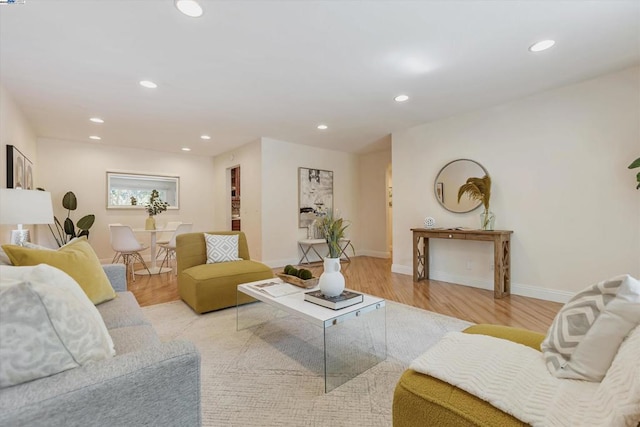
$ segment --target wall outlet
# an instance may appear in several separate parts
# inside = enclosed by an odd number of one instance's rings
[[[472,265],[473,265],[472,261],[467,261],[466,264],[466,269],[468,270],[472,270]]]
[[[493,271],[494,271],[494,263],[490,263],[490,270]]]

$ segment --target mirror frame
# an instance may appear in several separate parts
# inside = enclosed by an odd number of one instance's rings
[[[468,210],[464,211],[456,211],[452,210],[445,205],[442,201],[438,194],[439,178],[443,171],[450,165],[457,162],[462,161],[468,161],[474,163],[482,169],[485,175],[490,175],[486,169],[483,165],[476,161],[471,159],[464,158],[460,158],[451,161],[444,165],[439,171],[434,181],[434,195],[439,204],[445,209],[450,212],[455,213],[467,213],[473,211],[482,205],[482,202],[478,201],[476,205],[472,208]],[[463,182],[461,185],[465,183]]]
[[[140,182],[146,185],[142,188],[150,190],[160,188],[155,184],[162,183],[166,186],[163,190],[171,192],[171,197],[162,197],[163,201],[169,201],[168,209],[173,210],[179,209],[179,176],[145,174],[133,172],[124,172],[106,171],[106,209],[130,209],[134,210],[141,209],[145,209],[144,203],[140,202],[135,205],[116,205],[110,203],[110,196],[113,186],[111,181],[117,179],[124,180],[130,179],[132,183],[134,182],[138,183],[137,188],[140,188]],[[175,200],[175,204],[169,202],[173,199]]]

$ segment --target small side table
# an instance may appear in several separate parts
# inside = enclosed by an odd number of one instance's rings
[[[299,265],[304,264],[308,265],[312,263],[308,257],[310,251],[312,250],[320,259],[318,262],[328,255],[328,254],[324,256],[320,254],[316,248],[316,246],[323,245],[327,244],[325,239],[303,239],[298,241],[298,244],[302,252],[302,257],[300,258]],[[353,251],[353,247],[350,240],[350,239],[340,239],[339,243],[340,251],[339,258],[347,262],[351,262],[346,250],[350,245]]]

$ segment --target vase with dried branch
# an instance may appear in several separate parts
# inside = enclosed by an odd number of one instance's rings
[[[491,179],[489,175],[486,175],[481,178],[473,177],[467,179],[466,183],[459,188],[458,195],[458,204],[463,195],[467,195],[469,199],[480,201],[484,207],[484,211],[481,215],[481,230],[494,230],[495,215],[489,210],[491,193]]]

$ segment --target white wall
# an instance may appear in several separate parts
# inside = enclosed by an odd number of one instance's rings
[[[298,228],[298,168],[303,167],[320,169],[333,171],[334,183],[334,208],[339,210],[343,218],[352,222],[346,233],[352,239],[357,251],[362,237],[358,203],[358,165],[357,156],[353,154],[323,149],[266,138],[262,138],[262,145],[262,222],[263,262],[273,267],[295,264],[299,261],[301,255],[297,246],[297,240],[307,238],[307,228]]]
[[[361,231],[358,243],[358,254],[362,255],[386,258],[390,256],[387,244],[387,206],[388,202],[387,191],[387,170],[391,162],[391,149],[359,155],[359,183],[358,188],[359,212],[358,219]]]
[[[506,104],[412,128],[392,135],[394,199],[393,271],[411,274],[412,244],[410,228],[420,227],[425,216],[434,216],[439,226],[457,226],[478,227],[479,209],[468,214],[452,214],[439,206],[432,191],[434,178],[443,165],[456,158],[471,158],[483,164],[493,179],[491,209],[496,215],[496,228],[512,230],[512,293],[563,301],[570,295],[595,282],[624,272],[640,277],[640,192],[635,189],[635,172],[626,168],[640,153],[640,70],[631,68],[580,83],[549,91]],[[492,246],[481,242],[460,242],[434,239],[431,244],[431,278],[493,289]]]
[[[111,261],[114,253],[110,245],[108,223],[122,223],[137,228],[143,228],[147,216],[146,211],[106,209],[106,171],[134,172],[164,175],[176,175],[180,177],[180,210],[167,210],[155,217],[159,226],[169,221],[193,222],[193,231],[203,231],[212,229],[214,224],[214,173],[213,160],[209,157],[200,157],[186,153],[180,154],[116,147],[98,143],[72,142],[47,139],[39,139],[37,144],[39,177],[37,184],[52,192],[54,213],[61,222],[67,215],[61,204],[62,197],[68,191],[73,191],[78,199],[78,209],[70,214],[74,222],[85,215],[92,213],[96,215],[96,221],[90,231],[90,243],[102,261]],[[41,233],[39,242],[55,248],[55,243],[49,233]],[[149,242],[149,235],[139,234],[139,240]],[[148,251],[142,255],[149,256]]]
[[[6,176],[7,166],[6,149],[6,145],[13,145],[33,163],[34,167],[34,183],[37,187],[39,180],[37,159],[36,152],[36,135],[30,124],[13,98],[10,93],[5,90],[4,86],[0,84],[0,142],[1,146],[0,155],[1,172],[0,177],[0,187],[5,189],[7,183]],[[0,226],[0,243],[9,243],[11,230],[16,228],[15,224],[14,225]],[[38,232],[42,233],[46,232],[46,228],[41,231],[41,226],[24,226],[31,231],[31,241],[36,240],[38,236]]]
[[[257,140],[243,146],[215,157],[213,161],[215,170],[214,184],[214,193],[215,219],[213,231],[231,230],[230,168],[240,165],[241,204],[240,208],[241,222],[241,230],[246,234],[251,258],[255,260],[262,260],[263,256],[262,239],[262,193],[263,195],[261,141]]]
[[[0,153],[0,161],[3,167],[0,179],[0,186],[6,189],[6,145],[12,145],[18,148],[34,165],[34,183],[37,184],[38,180],[38,170],[36,162],[36,135],[30,124],[9,92],[0,84],[0,140],[2,145],[2,149]]]

